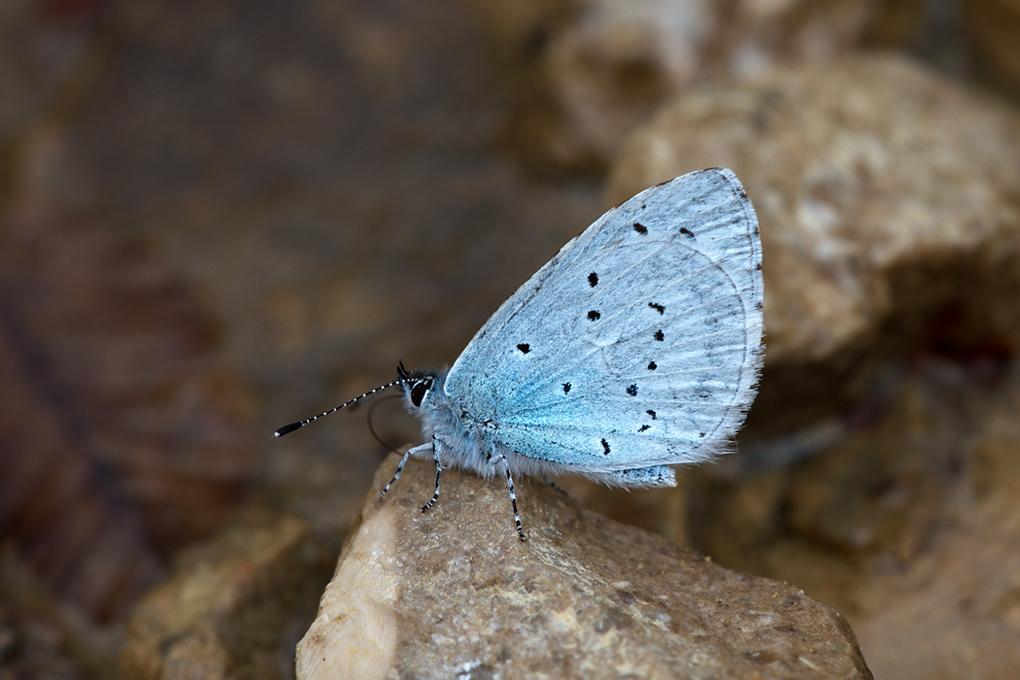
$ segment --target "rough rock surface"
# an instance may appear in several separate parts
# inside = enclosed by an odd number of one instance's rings
[[[685,677],[690,678],[871,678],[850,628],[835,610],[810,599],[793,586],[724,569],[701,555],[680,549],[660,537],[610,521],[577,506],[542,483],[520,483],[519,501],[529,540],[521,544],[515,533],[505,488],[499,479],[488,481],[452,469],[444,472],[442,498],[426,515],[418,507],[431,496],[434,479],[432,464],[413,460],[388,496],[380,501],[377,495],[396,467],[396,456],[391,456],[376,474],[375,483],[323,598],[317,618],[297,648],[298,678],[446,678],[450,677],[551,678]]]

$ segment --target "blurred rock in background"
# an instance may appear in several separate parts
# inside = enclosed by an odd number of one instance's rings
[[[392,400],[336,416],[278,442],[271,431],[392,379],[395,366],[447,365],[506,296],[607,206],[650,184],[699,167],[725,165],[737,170],[760,214],[765,254],[767,355],[761,391],[735,457],[684,475],[679,490],[618,493],[563,479],[572,496],[617,519],[651,528],[728,566],[787,581],[838,610],[852,623],[871,669],[883,679],[1016,676],[1018,619],[1017,368],[1020,237],[1017,8],[1008,0],[749,0],[610,3],[591,0],[403,3],[399,6],[360,0],[246,3],[97,0],[12,1],[0,8],[0,416],[5,441],[0,458],[0,668],[18,678],[110,676],[118,662],[149,677],[171,677],[163,652],[197,650],[227,678],[250,672],[238,659],[265,658],[265,678],[292,674],[279,651],[300,637],[328,574],[320,555],[336,554],[385,451],[371,437],[366,417],[393,447],[418,439],[417,426]],[[189,610],[196,618],[174,622],[158,613],[189,593],[209,593],[209,574],[238,586]],[[209,611],[217,625],[191,625]]]
[[[622,200],[641,188],[713,162],[735,169],[756,204],[763,238],[767,359],[759,396],[740,439],[742,453],[687,478],[689,539],[725,564],[797,583],[849,617],[877,677],[1003,677],[1020,668],[1015,611],[1020,516],[1015,487],[1020,461],[1019,376],[1014,359],[1020,344],[1020,202],[1020,117],[1015,110],[898,56],[850,56],[823,66],[790,67],[732,86],[694,92],[665,107],[624,145],[609,182],[611,199]]]
[[[730,84],[774,68],[801,63],[821,64],[855,49],[880,45],[906,47],[918,42],[933,18],[925,14],[925,3],[913,0],[796,0],[713,2],[706,0],[638,0],[624,3],[601,0],[562,0],[558,2],[477,2],[505,62],[519,71],[510,105],[514,114],[507,132],[508,149],[533,169],[602,174],[629,133],[649,118],[660,106],[703,84]]]

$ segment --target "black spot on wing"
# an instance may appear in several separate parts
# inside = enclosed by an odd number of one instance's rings
[[[647,234],[647,227],[639,223],[635,222],[633,225],[633,230],[642,235]]]
[[[588,276],[588,280],[590,287],[595,287],[598,283],[599,279],[596,272],[591,272]]]
[[[522,354],[526,354],[530,352],[530,345],[526,343],[517,344],[517,348]]]
[[[566,394],[570,392],[571,388],[571,383],[567,382],[562,385],[564,394]]]
[[[657,366],[656,362],[652,361],[648,364],[647,369],[650,370],[656,370],[658,366]]]
[[[679,232],[691,238],[694,238],[694,234],[692,231],[685,227],[681,227]]]
[[[610,445],[609,444],[604,437],[602,440],[601,438],[601,443],[604,449],[604,455],[609,455],[611,451]]]
[[[647,410],[646,413],[651,416],[652,420],[656,420],[657,419],[655,410]]]
[[[644,432],[648,430],[652,426],[645,424],[639,428],[638,432]]]
[[[661,329],[656,331],[654,335],[654,339],[657,341],[664,341],[664,335],[662,330]]]
[[[657,311],[663,316],[665,308],[663,305],[653,302],[649,302],[648,305],[651,308]]]
[[[626,391],[629,395],[634,396],[636,396],[638,392],[638,389],[636,384],[631,384],[631,385],[627,387]]]
[[[590,310],[587,315],[587,318],[592,321],[598,320],[601,316],[599,312],[595,310]]]

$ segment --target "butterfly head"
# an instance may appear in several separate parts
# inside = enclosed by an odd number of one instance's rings
[[[416,410],[420,408],[425,400],[436,386],[438,379],[437,373],[433,370],[423,369],[407,371],[401,362],[397,367],[398,378],[397,382],[403,389],[409,408]]]

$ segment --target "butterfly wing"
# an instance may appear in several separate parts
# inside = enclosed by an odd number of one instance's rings
[[[469,343],[446,377],[444,390],[472,419],[489,424],[483,435],[522,455],[587,474],[699,461],[725,448],[753,399],[762,361],[762,307],[761,246],[753,208],[736,176],[726,168],[695,172],[644,191],[610,211],[568,244],[508,299]]]

